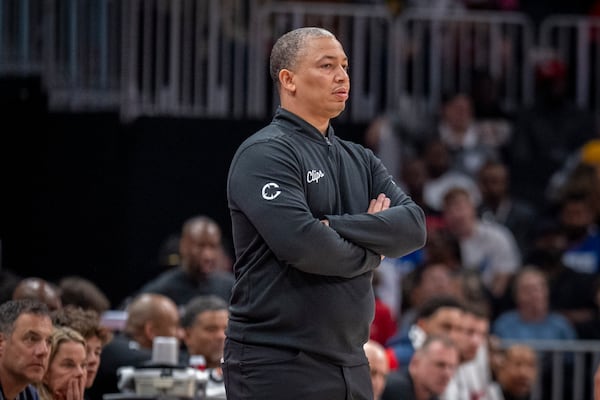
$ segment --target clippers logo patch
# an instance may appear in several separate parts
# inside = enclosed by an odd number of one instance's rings
[[[279,185],[275,183],[271,182],[266,184],[265,184],[262,189],[262,197],[266,200],[273,200],[278,197],[281,193],[279,189]]]
[[[311,170],[307,172],[307,183],[311,183],[314,182],[318,183],[319,179],[325,176],[323,172],[320,170]]]

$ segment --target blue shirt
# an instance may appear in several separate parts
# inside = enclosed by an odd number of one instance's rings
[[[517,311],[512,310],[505,312],[498,316],[492,327],[492,332],[501,338],[506,339],[520,339],[527,340],[531,339],[550,340],[568,340],[577,338],[576,332],[570,323],[562,316],[556,313],[550,312],[544,320],[537,322],[529,322],[522,320]]]

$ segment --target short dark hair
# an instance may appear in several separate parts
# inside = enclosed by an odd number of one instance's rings
[[[215,295],[205,295],[201,296],[197,296],[191,299],[184,307],[181,319],[181,325],[184,329],[192,326],[197,316],[202,313],[208,311],[213,311],[228,310],[228,303],[221,298]]]
[[[77,276],[69,276],[60,280],[59,285],[61,293],[61,298],[63,306],[72,305],[87,309],[92,309],[99,313],[99,314],[110,309],[110,301],[104,292],[93,282],[85,278]]]
[[[101,325],[100,316],[94,309],[85,309],[71,305],[68,305],[52,313],[53,322],[55,326],[65,326],[73,329],[80,333],[86,340],[95,336],[99,338],[102,345],[107,344],[112,338],[112,333],[106,328]]]
[[[28,313],[43,316],[47,316],[50,320],[50,312],[48,306],[44,303],[38,300],[26,299],[20,299],[18,300],[10,300],[1,304],[0,307],[0,333],[7,335],[11,334],[14,328],[14,324],[20,315]]]
[[[298,59],[298,55],[304,48],[307,38],[328,37],[335,38],[335,35],[325,29],[317,27],[302,27],[283,34],[275,43],[270,54],[270,76],[277,87],[279,87],[279,72],[283,69],[289,69],[293,68]]]
[[[436,296],[432,298],[427,301],[419,308],[417,313],[416,320],[423,318],[429,318],[434,314],[441,308],[447,307],[448,308],[455,308],[463,311],[464,307],[463,303],[455,297],[448,295],[444,295],[442,296]]]

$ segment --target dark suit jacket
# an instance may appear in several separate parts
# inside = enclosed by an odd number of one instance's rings
[[[118,368],[124,366],[129,366],[138,367],[152,360],[152,349],[141,349],[137,343],[123,334],[117,334],[104,348],[102,352],[100,366],[96,378],[92,387],[86,391],[86,398],[93,400],[102,400],[103,395],[109,393],[119,393],[117,385],[118,380],[117,373]]]

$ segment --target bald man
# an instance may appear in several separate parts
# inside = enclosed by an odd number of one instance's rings
[[[62,304],[59,289],[54,285],[43,279],[35,277],[23,278],[14,289],[12,297],[13,300],[20,300],[27,299],[40,301],[46,304],[51,312],[62,307]]]
[[[179,244],[179,265],[164,272],[147,283],[140,289],[140,293],[158,293],[168,296],[179,306],[183,306],[193,298],[200,295],[215,295],[221,297],[224,301],[229,301],[234,280],[233,275],[229,272],[224,271],[219,264],[223,259],[222,234],[219,225],[212,219],[203,215],[188,218],[183,224]]]
[[[374,400],[380,400],[385,387],[389,370],[389,361],[384,346],[373,340],[369,340],[363,345],[369,364],[373,388]]]
[[[116,334],[111,342],[104,347],[102,354],[102,361],[94,385],[89,389],[90,399],[95,400],[102,400],[102,395],[108,393],[118,393],[116,370],[122,366],[140,366],[152,360],[152,347],[154,338],[161,336],[176,337],[179,341],[181,337],[181,331],[179,315],[177,305],[167,296],[151,293],[143,293],[134,298],[127,308],[127,318],[124,331]]]

